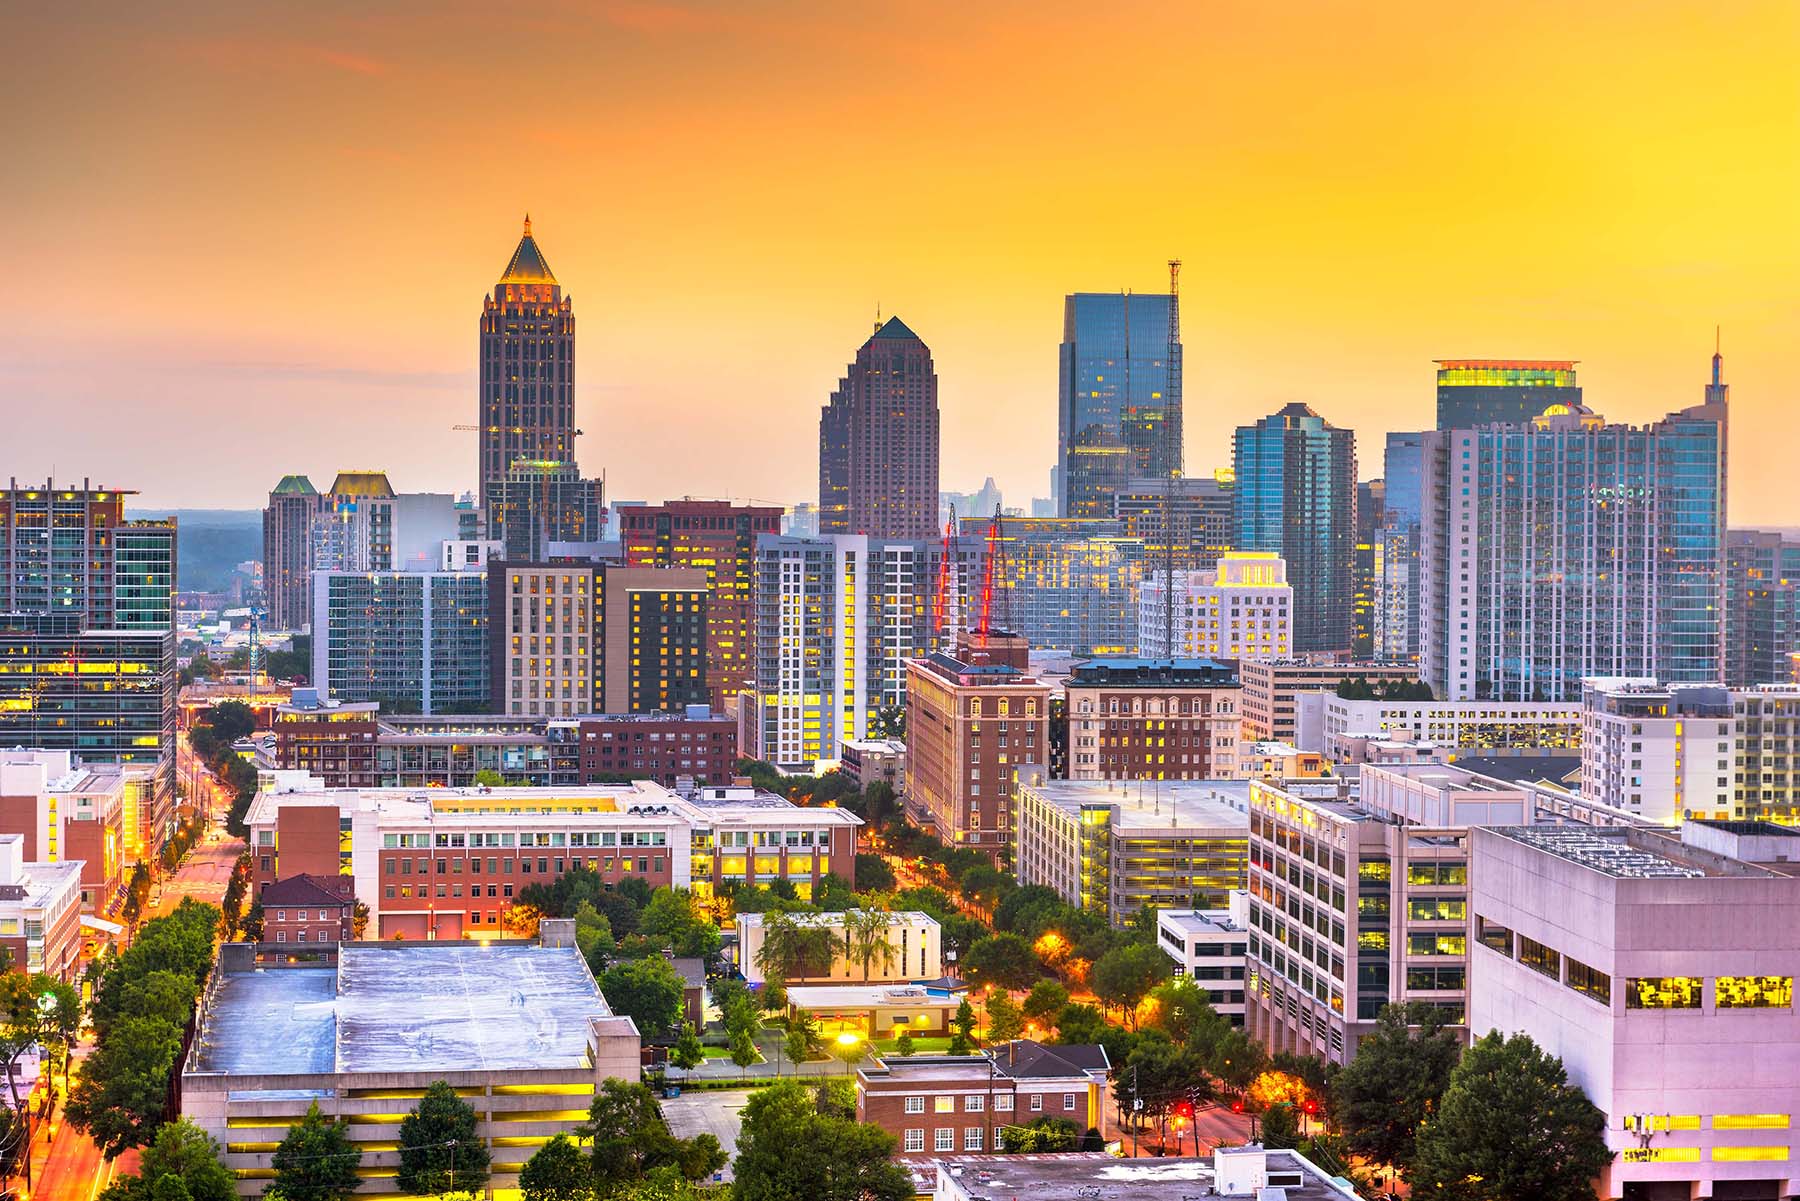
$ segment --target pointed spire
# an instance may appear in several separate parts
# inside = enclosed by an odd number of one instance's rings
[[[531,237],[531,221],[528,210],[525,214],[523,222],[523,237]]]
[[[529,213],[525,214],[521,239],[499,282],[525,284],[556,284],[556,280],[533,237]]]
[[[1722,373],[1721,327],[1715,325],[1715,351],[1712,361],[1712,385],[1717,387],[1723,384]]]

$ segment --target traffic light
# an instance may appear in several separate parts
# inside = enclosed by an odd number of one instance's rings
[[[1309,1098],[1302,1104],[1303,1112],[1308,1116],[1316,1116],[1319,1109],[1318,1103],[1314,1100]]]

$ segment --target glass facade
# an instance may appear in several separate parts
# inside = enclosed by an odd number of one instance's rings
[[[1470,428],[1491,423],[1517,424],[1527,422],[1553,404],[1579,406],[1583,395],[1577,381],[1574,361],[1494,360],[1439,360],[1437,375],[1437,428],[1441,430]]]
[[[488,609],[487,578],[482,573],[320,573],[315,577],[314,678],[335,699],[347,702],[378,702],[391,713],[468,713],[485,711],[489,702]]]
[[[1725,683],[1736,688],[1789,681],[1792,670],[1791,655],[1800,650],[1800,538],[1775,531],[1731,530],[1727,537],[1726,658]]]
[[[1059,513],[1067,518],[1113,518],[1116,498],[1134,475],[1160,478],[1182,467],[1181,357],[1179,343],[1170,348],[1171,297],[1165,294],[1079,293],[1066,297],[1063,340],[1059,352]]]

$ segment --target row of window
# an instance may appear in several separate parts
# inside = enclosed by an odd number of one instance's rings
[[[947,1094],[932,1096],[932,1111],[936,1113],[952,1113],[956,1111],[956,1096]],[[985,1094],[968,1094],[963,1097],[963,1111],[970,1113],[984,1112],[987,1098]],[[907,1114],[921,1114],[926,1112],[926,1097],[916,1095],[904,1097],[904,1109]],[[1012,1112],[1016,1101],[1013,1093],[1001,1093],[993,1097],[995,1112]],[[1045,1107],[1045,1094],[1035,1093],[1028,1095],[1028,1107],[1033,1112],[1041,1112]],[[1064,1112],[1073,1112],[1077,1107],[1079,1093],[1063,1093],[1062,1098]]]

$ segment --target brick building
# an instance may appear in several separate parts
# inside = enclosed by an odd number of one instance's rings
[[[932,1055],[886,1056],[857,1071],[857,1120],[880,1126],[897,1139],[897,1156],[905,1161],[960,1151],[984,1151],[996,1148],[1001,1131],[1049,1116],[1069,1121],[1082,1131],[1105,1128],[1104,1106],[1110,1065],[1104,1048],[1097,1045],[1048,1046],[1022,1038],[991,1047],[971,1056]]]
[[[654,506],[630,506],[618,510],[625,565],[646,568],[692,568],[706,571],[708,588],[706,621],[708,690],[713,708],[723,711],[742,689],[755,686],[755,624],[756,538],[761,534],[780,534],[782,509],[775,506],[738,505],[728,502],[685,498]]]
[[[933,826],[943,842],[1001,856],[1012,841],[1011,796],[1016,765],[1043,761],[1048,753],[1049,686],[1009,665],[974,664],[939,651],[907,662],[907,804],[916,821]]]
[[[1335,690],[1344,680],[1354,680],[1376,688],[1395,683],[1414,684],[1420,680],[1417,665],[1309,661],[1298,659],[1247,660],[1238,664],[1242,687],[1243,738],[1281,741],[1311,747],[1315,739],[1300,737],[1297,694],[1308,691]]]
[[[682,713],[604,714],[582,717],[579,722],[580,778],[583,784],[624,778],[650,780],[672,789],[683,776],[703,785],[729,786],[736,777],[737,720],[699,704]]]
[[[80,863],[36,863],[25,858],[25,838],[18,833],[0,834],[0,947],[9,952],[11,970],[47,974],[66,982],[75,980],[81,944]]]
[[[289,877],[263,887],[257,896],[263,907],[263,943],[281,945],[328,945],[352,940],[355,899],[350,876],[324,877],[301,874]]]
[[[81,905],[90,913],[103,913],[119,893],[123,878],[125,814],[136,809],[152,785],[149,768],[126,769],[113,764],[88,764],[69,751],[14,749],[0,753],[0,834],[16,834],[24,838],[22,852],[27,861],[50,863],[80,863]]]
[[[1187,780],[1232,778],[1235,774],[1241,720],[1239,706],[1241,690],[1232,665],[1208,659],[1148,659],[1109,656],[1077,664],[1065,686],[1069,726],[1069,778],[1077,780]]]

